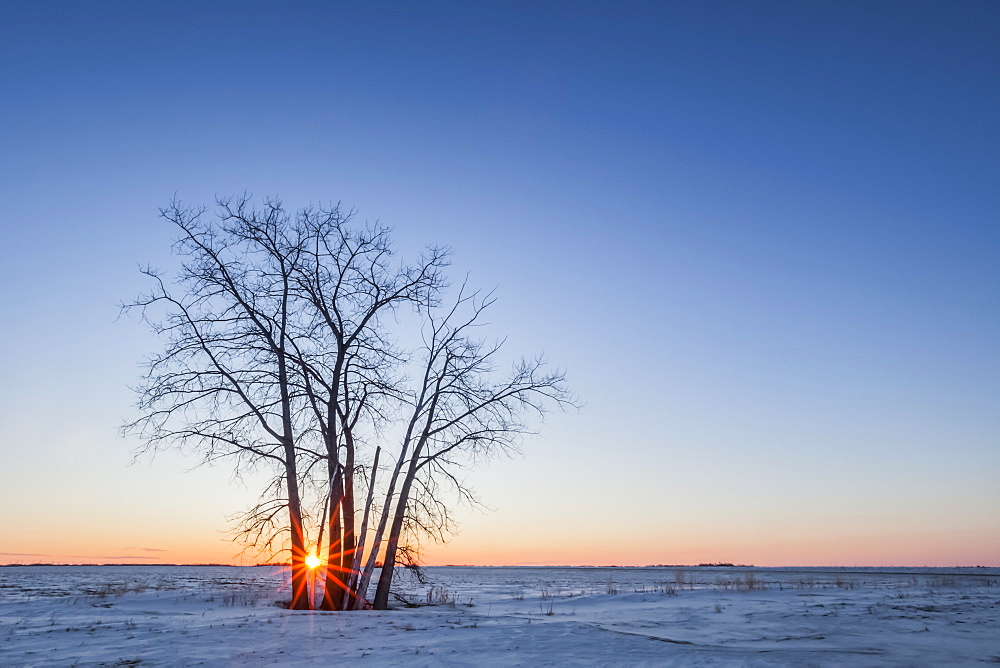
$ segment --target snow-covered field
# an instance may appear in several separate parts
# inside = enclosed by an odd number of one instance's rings
[[[282,571],[272,568],[129,566],[0,567],[0,666],[43,665],[328,665],[349,658],[377,665],[731,665],[958,666],[1000,662],[1000,569],[960,569],[534,568],[429,568],[425,585],[401,573],[401,590],[412,603],[434,604],[383,612],[324,613],[287,611],[273,604],[288,595]]]

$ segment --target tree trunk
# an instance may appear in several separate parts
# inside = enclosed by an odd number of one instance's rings
[[[405,515],[408,498],[416,472],[418,450],[415,450],[412,458],[398,498],[388,538],[382,567],[373,604],[374,609],[383,610],[388,609],[388,600],[394,569],[400,535]]]
[[[345,438],[345,465],[343,471],[343,490],[342,511],[343,533],[340,567],[341,580],[344,584],[344,590],[342,596],[341,609],[350,609],[350,598],[355,595],[350,586],[353,579],[352,566],[356,546],[354,490],[354,477],[355,457],[353,436],[351,430],[345,426],[343,430]]]
[[[298,487],[297,473],[294,457],[294,450],[290,439],[286,439],[284,444],[286,485],[288,493],[289,525],[291,533],[291,592],[290,609],[303,610],[313,608],[308,591],[308,570],[305,564],[305,543],[302,522],[300,499]]]
[[[284,460],[290,519],[291,543],[292,597],[290,603],[290,609],[312,609],[312,602],[308,585],[309,580],[307,567],[305,563],[306,550],[304,533],[302,523],[301,504],[298,486],[297,465],[292,422],[292,410],[285,348],[288,320],[288,306],[289,288],[288,275],[282,263],[282,288],[279,337],[274,348],[278,369],[278,385],[281,407]]]
[[[307,610],[312,608],[308,587],[308,568],[305,563],[305,547],[300,515],[297,502],[294,504],[289,502],[289,521],[292,534],[291,547],[291,600],[288,608],[298,610]]]
[[[396,508],[373,604],[374,609],[384,610],[388,608],[388,597],[393,575],[398,544],[410,492],[417,469],[419,458],[427,441],[429,430],[435,414],[440,397],[441,379],[437,378],[420,435],[413,447],[404,483],[396,503]],[[391,503],[392,493],[409,447],[414,429],[420,417],[428,391],[428,382],[431,372],[432,358],[429,358],[425,371],[422,391],[409,423],[398,460],[393,475],[379,527],[379,537],[382,533]]]
[[[343,479],[339,470],[333,477],[334,482],[330,500],[330,508],[327,562],[322,606],[322,610],[340,610],[341,595],[345,587],[341,568],[342,556],[342,533],[341,510],[343,498]]]
[[[351,571],[349,575],[349,588],[354,593],[353,600],[347,601],[345,608],[356,610],[364,608],[367,591],[368,579],[361,577],[361,562],[368,532],[368,527],[373,501],[376,477],[380,455],[381,447],[377,447],[376,449],[369,479],[368,491],[361,525],[356,546],[351,562]],[[378,550],[378,543],[376,542],[373,549]]]

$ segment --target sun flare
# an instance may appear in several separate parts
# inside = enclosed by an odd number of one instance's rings
[[[305,563],[309,568],[313,569],[317,567],[322,563],[319,557],[315,555],[311,554],[305,557]]]

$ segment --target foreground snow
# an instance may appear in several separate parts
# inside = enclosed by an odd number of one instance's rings
[[[401,574],[401,592],[409,601],[436,604],[384,612],[327,613],[286,611],[273,604],[288,595],[281,570],[261,567],[0,567],[0,666],[41,665],[311,665],[351,658],[382,665],[841,665],[976,665],[1000,661],[1000,569],[865,570],[717,569],[429,568],[427,584]]]

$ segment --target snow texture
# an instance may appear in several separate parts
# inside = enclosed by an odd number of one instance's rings
[[[0,568],[0,666],[67,665],[327,665],[349,658],[373,665],[486,665],[827,666],[961,666],[1000,662],[1000,569],[519,568],[428,567],[425,584],[401,570],[399,595],[414,606],[389,611],[337,613],[286,610],[274,604],[288,597],[286,573],[274,567],[115,566],[14,566]]]

